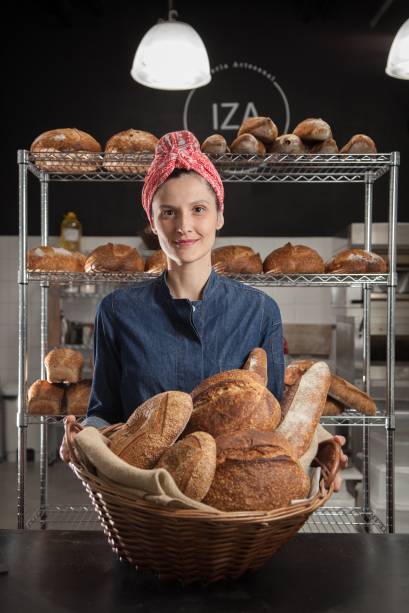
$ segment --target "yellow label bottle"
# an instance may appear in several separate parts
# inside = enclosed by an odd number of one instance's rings
[[[82,225],[74,212],[68,212],[64,217],[61,226],[60,242],[59,246],[71,251],[80,251],[80,245],[82,234]]]

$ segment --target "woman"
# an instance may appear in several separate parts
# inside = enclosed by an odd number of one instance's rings
[[[224,190],[219,174],[208,158],[201,152],[198,141],[189,131],[168,133],[161,138],[157,146],[154,160],[145,179],[142,195],[142,202],[151,226],[167,258],[167,270],[156,279],[117,290],[104,297],[97,310],[94,338],[94,373],[87,418],[84,424],[99,427],[127,420],[137,406],[154,395],[167,390],[190,391],[204,379],[218,372],[242,367],[252,349],[261,346],[267,351],[269,389],[280,401],[283,388],[284,360],[281,316],[276,302],[264,292],[219,275],[211,267],[211,253],[216,233],[224,224]],[[68,457],[64,440],[60,454],[66,462]]]

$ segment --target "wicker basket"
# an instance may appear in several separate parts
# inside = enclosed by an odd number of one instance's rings
[[[322,470],[319,492],[308,503],[302,502],[268,512],[225,512],[217,515],[192,509],[178,509],[162,507],[130,494],[130,490],[102,479],[90,473],[77,456],[73,447],[73,437],[82,427],[75,422],[67,425],[67,441],[71,457],[70,466],[85,487],[98,514],[109,543],[120,559],[125,559],[139,570],[155,572],[162,579],[177,579],[185,584],[197,581],[204,583],[237,578],[246,571],[259,568],[285,543],[297,533],[311,514],[328,500],[333,490],[332,483],[339,466],[340,446],[332,440],[321,443],[315,462]]]

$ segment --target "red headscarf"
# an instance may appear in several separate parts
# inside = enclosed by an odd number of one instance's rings
[[[175,168],[193,170],[204,178],[215,191],[220,210],[223,212],[224,206],[224,190],[221,178],[215,167],[209,159],[200,149],[199,143],[195,136],[189,131],[177,131],[164,134],[156,146],[154,159],[145,178],[142,194],[142,204],[151,223],[152,221],[151,206],[154,195],[157,190],[168,178]]]

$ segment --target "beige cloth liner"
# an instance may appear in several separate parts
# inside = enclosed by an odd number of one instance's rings
[[[120,458],[109,449],[109,439],[94,427],[88,426],[78,433],[74,439],[75,449],[80,459],[90,472],[108,481],[129,489],[131,494],[163,506],[179,508],[188,508],[218,514],[219,510],[187,497],[177,487],[172,477],[166,469],[160,468],[148,470],[136,468]],[[332,435],[319,425],[315,434],[309,450],[300,458],[300,462],[311,480],[311,488],[307,499],[292,501],[293,504],[309,500],[318,493],[320,468],[310,468],[310,464],[316,454],[319,442],[333,437]]]

